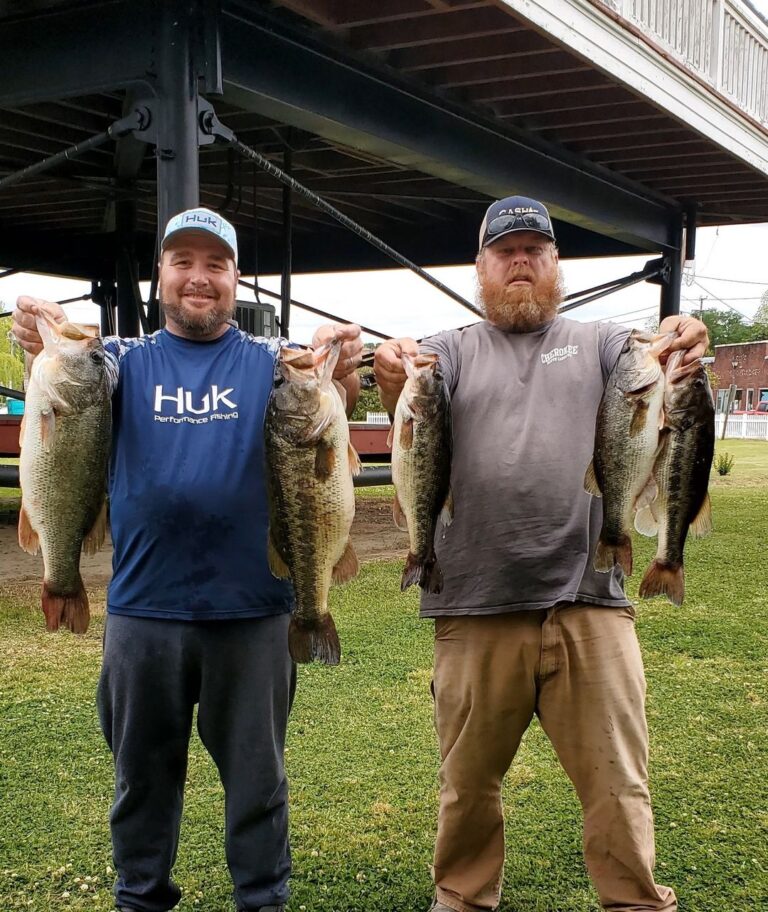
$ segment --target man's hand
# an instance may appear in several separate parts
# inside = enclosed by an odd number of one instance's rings
[[[27,352],[33,356],[39,354],[43,348],[42,340],[37,329],[35,317],[41,310],[45,310],[56,322],[61,323],[67,320],[66,314],[60,305],[26,296],[22,296],[17,299],[16,308],[13,312],[13,319],[12,332],[19,345]]]
[[[356,324],[324,324],[315,331],[312,341],[312,348],[316,349],[336,338],[342,339],[343,343],[333,375],[334,379],[341,380],[353,373],[361,365],[362,353],[361,327]]]
[[[709,339],[707,327],[703,322],[691,316],[684,315],[667,316],[660,324],[659,333],[676,331],[679,335],[671,344],[661,359],[665,361],[674,350],[686,350],[683,360],[683,364],[689,364],[701,357],[705,354],[709,344]]]
[[[375,351],[374,364],[374,371],[382,402],[390,415],[394,414],[397,401],[407,378],[402,360],[402,354],[406,353],[415,357],[418,353],[418,344],[413,338],[404,338],[389,340],[381,344]]]

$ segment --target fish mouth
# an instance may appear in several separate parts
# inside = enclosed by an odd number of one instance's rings
[[[667,362],[666,371],[667,383],[671,385],[679,384],[700,370],[702,364],[699,358],[687,364],[682,363],[686,352],[682,350],[678,350],[671,354]]]

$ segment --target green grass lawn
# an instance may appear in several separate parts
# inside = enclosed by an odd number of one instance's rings
[[[687,597],[682,609],[658,599],[640,604],[638,626],[648,676],[652,788],[656,815],[659,881],[676,887],[683,912],[737,912],[768,909],[768,600],[766,561],[768,534],[768,445],[724,441],[736,458],[732,475],[712,482],[715,535],[687,545]],[[333,592],[333,610],[342,639],[343,657],[339,668],[301,667],[287,755],[291,786],[294,873],[291,912],[421,912],[432,897],[429,871],[437,805],[437,750],[430,713],[431,623],[417,620],[417,594],[399,592],[400,564],[381,562],[366,565],[357,581]],[[99,610],[85,638],[44,633],[35,588],[0,590],[0,910],[110,910],[111,864],[107,820],[112,788],[111,760],[98,730],[93,700],[99,666],[103,617]],[[527,735],[505,786],[508,852],[502,912],[594,912],[599,908],[581,862],[579,806],[544,736],[536,724]],[[232,909],[222,845],[223,802],[215,770],[196,737],[192,746],[184,824],[176,874],[183,889],[182,912],[228,912]],[[639,540],[636,553],[637,567],[645,567],[655,547],[651,540]],[[628,586],[635,597],[641,571]]]

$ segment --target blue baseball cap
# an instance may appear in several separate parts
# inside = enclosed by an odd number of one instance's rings
[[[513,196],[496,201],[488,208],[480,228],[479,244],[480,250],[502,237],[519,231],[533,231],[543,234],[554,242],[555,238],[549,213],[543,204],[536,200],[521,196]]]
[[[166,227],[161,246],[161,250],[165,250],[168,241],[183,232],[194,232],[212,235],[218,239],[232,257],[237,265],[238,255],[237,239],[235,230],[231,223],[216,213],[206,208],[199,207],[181,212],[170,219]]]

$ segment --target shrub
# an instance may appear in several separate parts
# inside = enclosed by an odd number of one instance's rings
[[[724,476],[730,473],[734,463],[734,457],[725,451],[717,456],[715,462],[715,468],[719,475]]]

